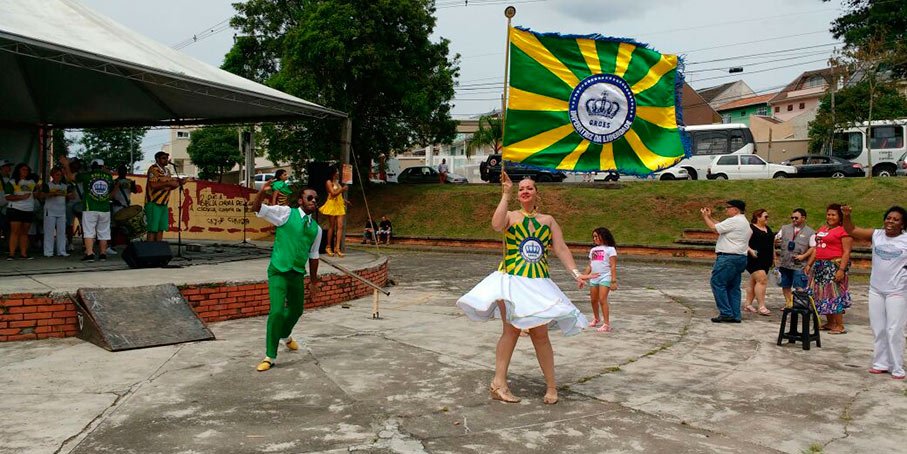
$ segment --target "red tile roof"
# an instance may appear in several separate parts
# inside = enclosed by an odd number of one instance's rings
[[[720,112],[721,111],[734,109],[757,104],[767,104],[769,100],[773,98],[778,93],[770,93],[768,94],[744,98],[729,102],[718,107],[716,110]]]

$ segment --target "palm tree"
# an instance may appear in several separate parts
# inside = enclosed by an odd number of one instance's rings
[[[466,152],[467,157],[471,157],[475,151],[491,145],[495,154],[499,153],[502,147],[503,127],[502,122],[500,117],[496,115],[482,115],[478,122],[478,129],[467,143]]]

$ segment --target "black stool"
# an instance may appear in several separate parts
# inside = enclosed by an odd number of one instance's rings
[[[785,307],[783,310],[781,324],[779,334],[777,341],[777,345],[782,345],[782,341],[786,338],[789,343],[801,342],[803,350],[809,350],[811,342],[815,341],[817,347],[821,349],[821,343],[819,331],[819,320],[817,314],[812,308],[796,307]],[[785,334],[785,329],[789,315],[791,319],[788,332]],[[799,332],[797,331],[798,325],[798,320],[802,315],[802,324]],[[813,333],[810,333],[810,325],[812,325]]]

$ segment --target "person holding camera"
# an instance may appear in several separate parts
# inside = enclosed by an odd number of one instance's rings
[[[791,223],[783,225],[775,236],[775,243],[779,248],[779,264],[778,268],[780,275],[780,284],[786,302],[790,303],[792,299],[792,288],[805,289],[808,285],[808,278],[804,271],[804,266],[815,248],[810,245],[814,242],[815,231],[807,225],[807,211],[802,208],[795,208],[790,215]]]

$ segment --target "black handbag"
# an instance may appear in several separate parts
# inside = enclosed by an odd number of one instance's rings
[[[814,310],[814,301],[809,291],[805,290],[794,290],[792,293],[792,299],[788,307],[799,310],[811,311]]]

